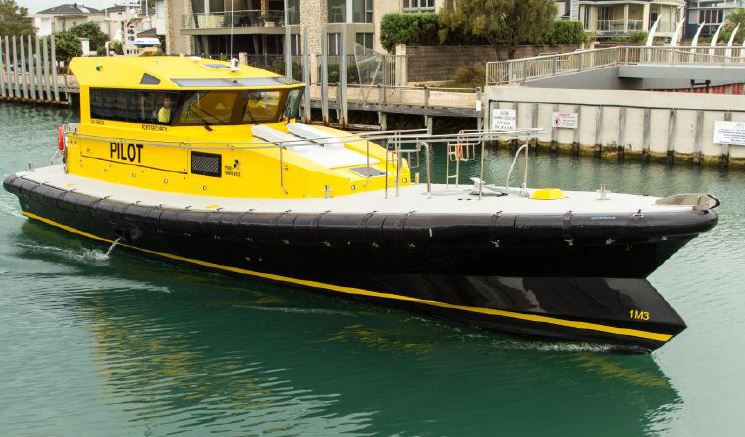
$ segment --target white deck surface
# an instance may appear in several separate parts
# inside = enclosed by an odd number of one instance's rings
[[[597,192],[580,192],[566,191],[567,198],[556,200],[536,200],[515,196],[485,196],[480,200],[475,196],[469,194],[472,186],[463,184],[458,190],[452,186],[446,190],[444,185],[432,185],[433,196],[428,200],[426,193],[426,185],[422,184],[400,188],[400,197],[395,196],[395,188],[389,189],[389,198],[385,199],[383,190],[325,199],[255,199],[215,197],[162,192],[109,183],[65,173],[61,165],[45,167],[17,173],[18,176],[51,186],[97,197],[103,197],[122,202],[176,209],[207,210],[217,210],[228,212],[283,212],[287,211],[315,213],[319,212],[348,213],[406,213],[410,212],[454,214],[487,213],[491,214],[501,211],[506,214],[562,214],[571,211],[577,214],[621,214],[634,213],[641,209],[642,213],[691,211],[692,206],[655,205],[656,197],[610,193],[607,200],[600,200]]]

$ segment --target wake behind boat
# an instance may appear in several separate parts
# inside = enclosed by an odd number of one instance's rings
[[[18,173],[5,179],[4,188],[18,196],[25,216],[91,239],[120,245],[143,253],[233,274],[245,275],[413,309],[501,331],[657,348],[685,329],[685,323],[663,298],[644,278],[691,239],[715,225],[717,200],[706,194],[687,194],[661,198],[596,191],[578,192],[489,184],[483,180],[483,141],[532,135],[530,130],[509,132],[471,131],[439,136],[413,131],[356,134],[296,122],[303,85],[262,70],[204,59],[147,57],[143,58],[78,58],[70,65],[81,87],[81,123],[69,125],[59,134],[64,163]],[[430,184],[430,145],[447,147],[447,184]],[[470,186],[460,186],[460,162],[481,159],[481,172]]]

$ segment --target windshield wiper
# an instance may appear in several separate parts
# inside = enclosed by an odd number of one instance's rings
[[[206,122],[208,121],[203,121],[203,127],[208,131],[213,131],[213,129],[211,127],[210,123]]]

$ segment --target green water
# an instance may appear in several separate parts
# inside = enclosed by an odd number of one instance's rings
[[[251,280],[233,278],[142,257],[116,248],[106,257],[105,247],[24,219],[15,196],[0,192],[0,436],[239,435],[441,435],[737,436],[745,426],[745,297],[743,291],[745,260],[745,172],[608,162],[542,154],[532,164],[531,185],[557,185],[569,189],[594,189],[603,182],[612,190],[656,194],[710,190],[722,199],[720,224],[713,231],[691,242],[649,278],[680,313],[690,327],[670,343],[651,355],[622,355],[597,345],[527,341],[407,313]],[[4,176],[32,164],[45,165],[56,146],[55,125],[72,117],[67,111],[0,104],[0,173]],[[488,174],[503,174],[510,163],[507,151],[490,152]]]

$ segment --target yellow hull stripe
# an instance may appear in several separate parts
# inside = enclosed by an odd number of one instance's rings
[[[671,335],[626,328],[622,328],[593,323],[567,320],[553,317],[515,312],[489,308],[466,306],[387,293],[342,286],[314,281],[294,278],[275,274],[259,272],[241,268],[217,264],[205,261],[188,258],[168,253],[154,251],[118,242],[119,245],[145,253],[209,268],[215,269],[308,287],[348,294],[410,302],[444,308],[522,320],[539,323],[543,323],[572,328],[647,339],[664,342],[672,339]],[[25,211],[21,213],[29,218],[60,228],[69,232],[95,240],[112,243],[113,241],[61,224],[49,219]]]

